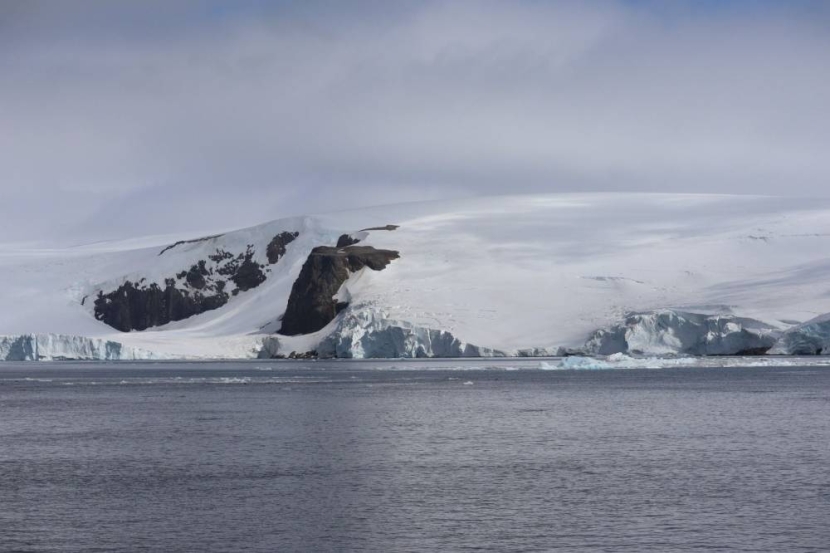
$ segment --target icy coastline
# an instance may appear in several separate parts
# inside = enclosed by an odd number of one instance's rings
[[[765,353],[775,345],[781,333],[780,329],[757,320],[729,315],[708,315],[667,309],[628,315],[624,321],[609,328],[596,331],[588,340],[583,348],[584,353],[596,355],[609,355],[628,352],[646,355],[659,355],[674,354],[699,356],[720,355],[757,355]]]
[[[463,342],[448,331],[429,328],[391,319],[385,313],[368,308],[347,309],[331,325],[316,335],[299,337],[277,336],[265,338],[260,356],[265,358],[312,352],[317,356],[325,358],[348,358],[359,359],[382,358],[439,358],[508,356],[504,352]]]
[[[686,356],[823,354],[830,352],[830,323],[817,316],[830,311],[824,276],[830,273],[830,203],[780,198],[661,194],[565,194],[487,198],[402,205],[281,219],[234,231],[206,228],[202,236],[162,236],[73,247],[38,249],[25,245],[0,247],[0,335],[5,335],[3,358],[130,359],[134,358],[219,359],[316,355],[320,357],[439,357],[663,355]],[[331,251],[334,258],[348,247],[400,253],[383,271],[350,264],[346,274],[310,295],[326,304],[328,317],[290,337],[278,334],[284,326],[290,335],[292,316],[286,316],[295,284],[318,284],[299,277],[313,252]],[[180,300],[211,296],[222,280],[227,300],[213,309],[186,310],[175,317],[155,317]],[[157,293],[124,293],[127,280],[137,286],[170,291],[166,300]],[[109,299],[114,315],[97,317],[95,306]],[[134,317],[152,319],[153,326],[115,324]],[[240,270],[259,284],[239,287]],[[323,271],[312,280],[328,282]]]
[[[541,346],[527,349],[501,350],[466,342],[447,330],[431,328],[392,318],[383,310],[363,305],[348,308],[320,332],[302,336],[262,335],[256,347],[243,357],[276,358],[334,358],[355,359],[430,358],[564,357],[564,366],[571,368],[598,367],[610,362],[609,368],[625,365],[643,365],[642,359],[664,359],[661,364],[675,366],[682,360],[720,357],[724,356],[762,358],[778,356],[801,356],[830,355],[830,314],[784,329],[753,319],[729,314],[712,315],[667,309],[629,314],[624,320],[593,332],[581,347]],[[61,334],[24,334],[0,336],[0,360],[12,361],[61,360],[134,360],[169,359],[177,356],[128,345],[113,340]],[[239,352],[226,358],[239,358]]]
[[[784,355],[830,355],[830,314],[826,314],[801,324],[797,325],[783,333],[769,353]]]
[[[0,336],[0,360],[7,361],[41,361],[64,360],[147,360],[164,358],[164,356],[138,348],[129,347],[117,342],[80,336],[57,334],[25,334],[13,336]]]
[[[608,359],[619,355],[621,360],[649,357],[697,358],[727,356],[803,355],[830,354],[830,315],[787,329],[754,319],[727,314],[714,315],[666,309],[630,314],[622,321],[592,333],[582,347],[540,347],[507,351],[466,343],[447,330],[434,329],[392,319],[383,311],[364,306],[343,313],[330,325],[317,334],[300,337],[273,336],[264,338],[260,357],[311,356],[325,358],[368,358],[556,357]]]

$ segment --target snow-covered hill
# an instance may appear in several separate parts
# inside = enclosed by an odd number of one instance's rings
[[[780,331],[830,312],[830,202],[747,196],[637,194],[570,194],[481,198],[461,201],[405,204],[281,220],[216,236],[134,240],[61,249],[0,248],[0,334],[19,336],[25,334],[81,336],[124,344],[125,351],[141,351],[171,357],[252,357],[261,353],[281,354],[311,350],[340,355],[473,355],[551,353],[560,347],[581,348],[596,330],[625,324],[627,314],[669,309],[699,315],[734,315],[736,322],[755,318],[766,333]],[[336,295],[337,309],[347,306],[327,327],[307,335],[277,336],[294,285],[313,247],[334,246],[344,233],[361,241],[357,244],[399,253],[384,260],[386,267],[353,269]],[[107,294],[97,305],[118,300],[126,281],[147,291],[154,283],[159,290],[135,297],[170,315],[186,296],[225,294],[202,313],[159,325],[123,333],[95,318],[98,293]],[[275,262],[269,247],[278,235],[291,236]],[[183,292],[175,297],[162,293],[168,284]],[[734,328],[709,321],[699,328]],[[250,269],[242,280],[239,267],[247,261]],[[362,230],[398,224],[395,230]]]

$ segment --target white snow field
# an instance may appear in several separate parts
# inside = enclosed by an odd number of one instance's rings
[[[830,312],[830,201],[750,196],[604,193],[492,197],[459,201],[413,203],[278,220],[205,240],[180,244],[160,254],[161,250],[178,240],[198,237],[164,237],[51,249],[0,245],[0,335],[18,336],[28,334],[78,336],[120,343],[133,357],[228,358],[257,357],[266,341],[268,354],[315,349],[337,356],[374,357],[505,355],[555,353],[559,347],[580,348],[600,329],[624,323],[627,313],[671,310],[694,315],[734,315],[724,324],[702,317],[700,328],[723,333],[695,353],[719,352],[751,318],[750,332],[779,333]],[[93,301],[98,290],[111,291],[126,280],[160,283],[219,249],[238,252],[254,244],[258,261],[264,262],[266,244],[282,230],[301,233],[260,286],[231,297],[224,307],[145,331],[120,332],[93,318]],[[362,245],[398,250],[401,256],[382,271],[363,269],[352,275],[337,295],[351,305],[324,329],[312,335],[275,338],[291,287],[312,247],[335,244],[339,235],[386,224],[400,225],[399,230],[362,232]],[[638,349],[635,353],[688,353],[671,345],[689,341],[643,336],[641,323],[628,344],[656,344],[654,351]],[[650,323],[648,327],[673,336],[674,330]],[[828,325],[812,325],[813,334]],[[772,351],[787,353],[785,344]]]

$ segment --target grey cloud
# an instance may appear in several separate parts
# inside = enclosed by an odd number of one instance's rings
[[[103,237],[243,225],[289,214],[416,199],[537,191],[632,190],[827,195],[830,135],[830,43],[828,10],[817,2],[774,3],[720,2],[701,9],[697,3],[597,2],[477,2],[288,2],[235,4],[203,2],[115,3],[56,2],[8,4],[0,16],[0,177],[2,242],[28,236]]]

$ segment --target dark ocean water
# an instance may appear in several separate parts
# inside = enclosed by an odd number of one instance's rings
[[[92,552],[97,551],[623,551],[830,551],[830,369],[800,367],[576,371],[443,370],[441,363],[259,363],[227,364],[0,364],[0,551]],[[500,364],[532,368],[537,362]],[[463,367],[498,365],[479,361]]]

